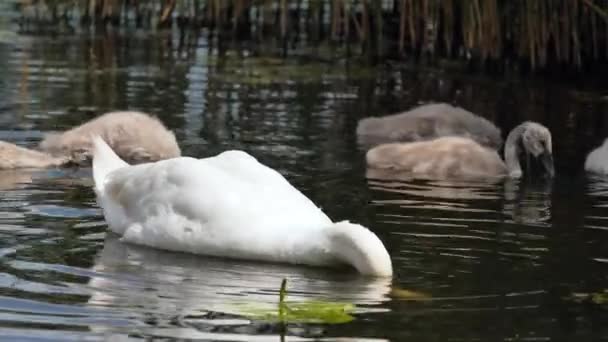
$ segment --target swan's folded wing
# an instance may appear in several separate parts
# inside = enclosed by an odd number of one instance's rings
[[[118,170],[110,175],[106,184],[106,195],[109,200],[123,209],[127,217],[131,218],[133,222],[145,222],[148,217],[158,216],[160,211],[168,211],[179,215],[189,220],[211,223],[218,226],[225,226],[243,224],[271,229],[282,225],[307,224],[327,224],[331,223],[328,217],[305,196],[291,185],[276,171],[263,165],[250,156],[232,150],[228,155],[222,154],[218,156],[199,160],[191,158],[177,158],[149,164],[144,164]]]

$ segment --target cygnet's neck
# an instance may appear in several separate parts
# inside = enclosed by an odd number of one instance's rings
[[[513,129],[509,134],[506,140],[505,144],[505,148],[504,152],[505,162],[509,175],[514,178],[518,178],[522,176],[522,171],[521,166],[519,160],[520,146],[520,142],[523,134],[526,128],[527,122],[524,122]]]
[[[332,225],[328,231],[331,252],[341,261],[354,267],[360,273],[364,275],[377,276],[393,276],[392,263],[389,254],[380,239],[372,232],[363,226],[346,221],[342,221]]]

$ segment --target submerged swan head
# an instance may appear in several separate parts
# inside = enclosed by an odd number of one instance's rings
[[[377,276],[392,276],[393,271],[390,256],[380,239],[372,232],[368,229],[358,224],[352,223],[348,221],[341,221],[332,225],[328,230],[328,236],[330,243],[331,252],[338,258],[340,262],[351,265],[360,273],[364,275]]]
[[[553,177],[555,173],[552,151],[552,137],[550,131],[544,126],[536,122],[526,121],[513,129],[507,138],[505,145],[505,161],[509,174],[513,177],[521,177],[522,171],[519,160],[520,152],[525,152],[527,167],[530,167],[529,155],[540,161],[544,171],[549,177]]]

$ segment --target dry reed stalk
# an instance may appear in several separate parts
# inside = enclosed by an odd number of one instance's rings
[[[342,15],[343,33],[345,42],[349,43],[350,35],[350,26],[349,21],[350,15],[352,8],[350,5],[351,0],[346,0],[343,5],[343,17]]]
[[[483,44],[483,30],[479,0],[472,0],[472,13],[474,26],[473,24],[473,45],[479,45],[478,49],[481,53],[483,59],[485,59],[485,50]]]
[[[332,0],[330,4],[331,4],[331,8],[332,16],[330,21],[331,29],[331,36],[332,40],[336,40],[338,39],[339,29],[339,21],[340,12],[338,9],[340,5],[341,0]]]
[[[362,23],[360,23],[355,12],[353,11],[351,14],[351,19],[352,21],[360,41],[363,41],[364,35],[363,30]]]
[[[406,0],[400,0],[399,2],[400,6],[399,13],[399,32],[398,43],[399,53],[401,54],[404,52],[405,44],[406,19]]]
[[[591,44],[593,59],[597,61],[599,58],[599,52],[598,48],[599,42],[598,42],[597,21],[597,16],[591,15],[590,27],[591,33]]]
[[[174,11],[176,4],[176,0],[166,0],[163,5],[160,16],[159,22],[159,26],[163,26],[167,24],[171,17],[173,11]]]
[[[579,24],[578,20],[579,16],[579,11],[580,7],[578,6],[578,2],[573,2],[574,11],[571,13],[572,17],[573,25],[572,35],[573,43],[573,61],[575,66],[579,67],[582,65],[581,56],[581,46],[578,28],[579,28]]]
[[[608,22],[608,11],[603,10],[603,9],[598,6],[591,0],[581,0],[582,2],[591,8],[606,21]]]
[[[81,14],[82,23],[111,19],[115,23],[127,21],[126,11],[134,11],[138,27],[143,19],[148,22],[156,18],[160,25],[169,23],[173,13],[177,11],[180,19],[187,19],[193,22],[204,19],[218,30],[226,28],[225,23],[232,19],[232,29],[236,30],[239,22],[256,12],[251,28],[261,35],[264,30],[277,26],[274,34],[284,39],[288,34],[291,17],[311,33],[308,37],[315,40],[327,38],[349,44],[351,24],[361,45],[370,44],[379,49],[371,53],[383,54],[382,41],[395,40],[399,55],[408,51],[433,51],[437,49],[447,56],[452,56],[454,48],[460,48],[481,60],[506,58],[525,59],[533,70],[542,67],[553,61],[580,67],[587,61],[600,61],[608,59],[608,0],[520,0],[516,1],[490,0],[393,0],[391,9],[383,10],[386,1],[370,0],[134,0],[19,0],[22,8],[29,6],[27,11],[33,20],[63,22],[73,12],[68,10],[71,5]],[[385,30],[385,16],[398,21],[398,30]],[[297,2],[298,10],[304,1],[308,2],[307,11],[290,12],[290,6]],[[330,11],[324,15],[327,7]]]
[[[382,6],[381,2],[377,1],[373,1],[374,6],[372,8],[374,17],[374,21],[376,28],[375,27],[376,32],[376,36],[375,40],[376,46],[376,55],[381,57],[383,48],[383,28],[384,22],[383,24]]]
[[[409,21],[408,19],[409,24],[410,34],[411,45],[412,49],[415,49],[417,45],[417,41],[416,26],[414,18],[415,13],[414,0],[407,0],[409,7],[408,11],[409,15]]]
[[[370,27],[369,22],[369,9],[368,5],[367,0],[362,0],[361,5],[362,3],[362,16],[361,33],[362,31],[361,42],[363,43],[367,41]]]
[[[288,11],[287,4],[287,0],[280,0],[280,29],[281,39],[285,39],[287,34],[287,9]]]

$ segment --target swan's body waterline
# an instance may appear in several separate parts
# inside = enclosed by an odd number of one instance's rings
[[[551,135],[547,128],[535,122],[525,122],[512,129],[505,143],[505,161],[501,160],[497,152],[481,145],[471,139],[463,137],[443,137],[428,141],[409,143],[396,143],[380,145],[368,151],[366,158],[368,167],[410,173],[415,176],[441,179],[448,178],[475,178],[508,176],[514,178],[519,178],[524,174],[519,161],[521,151],[541,160],[544,171],[549,176],[554,177]]]
[[[99,138],[95,138],[93,169],[96,193],[110,229],[120,235],[124,241],[170,250],[225,257],[320,266],[346,263],[365,275],[392,276],[392,266],[389,254],[377,236],[365,227],[345,221],[334,223],[306,197],[291,185],[277,172],[265,166],[246,153],[239,151],[228,151],[211,158],[198,159],[183,157],[131,166],[123,161]]]

